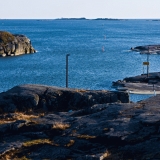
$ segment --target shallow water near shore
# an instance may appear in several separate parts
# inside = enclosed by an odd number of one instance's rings
[[[0,20],[0,30],[4,30],[16,34],[23,34],[30,38],[33,46],[38,52],[34,54],[30,54],[21,56],[0,58],[0,77],[1,81],[0,86],[0,92],[5,91],[17,85],[24,84],[41,84],[55,86],[65,87],[65,72],[66,54],[70,53],[69,60],[69,88],[77,88],[101,90],[111,90],[112,81],[116,81],[123,78],[138,75],[143,73],[143,69],[142,62],[146,61],[147,56],[135,52],[131,52],[129,48],[141,45],[156,44],[160,44],[160,21],[144,20],[64,20]],[[160,70],[159,61],[160,55],[149,55],[150,65],[150,72],[155,72]],[[138,101],[145,98],[147,98],[151,95],[131,95],[130,98],[133,101]],[[144,68],[144,72],[146,72],[146,68]]]
[[[135,102],[140,102],[140,101],[148,98],[151,97],[156,96],[154,95],[149,95],[135,94],[131,94],[129,95],[130,97],[130,101]]]

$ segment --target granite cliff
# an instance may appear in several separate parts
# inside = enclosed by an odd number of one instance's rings
[[[30,39],[29,40],[26,36],[18,34],[12,34],[8,32],[2,31],[0,31],[0,56],[4,57],[7,56],[14,56],[18,55],[31,53],[35,53],[36,51],[32,46]]]

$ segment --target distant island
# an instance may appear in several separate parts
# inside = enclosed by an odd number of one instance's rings
[[[107,18],[97,18],[95,19],[92,20],[121,20],[119,19]]]
[[[89,20],[83,17],[81,18],[59,18],[54,20]]]
[[[26,36],[18,34],[12,34],[8,32],[4,31],[0,31],[0,55],[1,57],[12,56],[20,55],[24,54],[35,53],[36,51],[32,46],[30,39],[29,40]]]
[[[88,19],[83,17],[81,18],[59,18],[54,20],[119,20],[121,19],[117,19],[107,18],[100,18],[92,19]]]

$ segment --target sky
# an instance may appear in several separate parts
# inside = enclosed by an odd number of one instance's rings
[[[0,19],[45,19],[68,18],[79,18],[84,17],[89,19],[100,18],[107,18],[130,19],[160,19],[160,0],[0,0],[1,7],[0,12]]]

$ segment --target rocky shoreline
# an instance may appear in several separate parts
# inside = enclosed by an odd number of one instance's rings
[[[130,49],[133,51],[140,52],[142,54],[160,54],[160,45],[158,44],[156,45],[148,45],[133,47]]]
[[[8,32],[2,31],[0,31],[0,56],[2,57],[11,56],[15,56],[24,54],[35,53],[36,51],[33,47],[31,43],[30,39],[23,35],[17,34],[12,34]]]
[[[149,75],[145,74],[143,74],[136,76],[131,77],[127,77],[122,80],[118,80],[118,81],[112,83],[112,86],[116,88],[117,90],[122,91],[127,91],[131,93],[140,94],[160,94],[160,72],[152,72],[154,73],[149,73]]]
[[[125,160],[132,159],[160,159],[159,146],[160,148],[159,127],[160,116],[159,112],[160,96],[156,96],[138,103],[129,103],[128,93],[121,92],[99,91],[73,89],[69,89],[56,87],[37,85],[20,85],[22,86],[17,86],[6,92],[0,93],[0,159],[38,159],[50,159],[65,160],[69,159],[76,160],[93,160],[116,159],[121,159]]]

